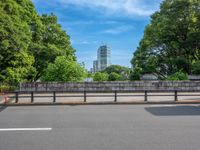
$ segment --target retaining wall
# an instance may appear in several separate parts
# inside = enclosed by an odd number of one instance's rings
[[[120,90],[124,91],[141,90],[186,90],[193,91],[200,90],[200,82],[198,81],[136,81],[134,82],[64,82],[54,82],[48,83],[42,82],[22,83],[20,85],[20,90],[23,91],[81,91],[108,91]]]

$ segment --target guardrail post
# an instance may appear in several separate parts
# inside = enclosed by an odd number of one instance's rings
[[[178,98],[177,91],[175,91],[174,100],[177,101],[178,101]]]
[[[115,89],[115,98],[114,102],[117,102],[117,91]]]
[[[18,92],[16,92],[15,95],[15,103],[18,103]]]
[[[31,103],[35,102],[34,101],[34,94],[35,93],[31,92]]]
[[[56,100],[56,92],[54,90],[53,95],[53,101],[55,104]]]
[[[147,99],[147,91],[145,91],[145,95],[144,100],[146,103]]]
[[[86,102],[86,100],[87,94],[86,96],[86,91],[84,91],[84,102]]]

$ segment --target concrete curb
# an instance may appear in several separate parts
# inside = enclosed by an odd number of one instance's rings
[[[138,101],[132,102],[71,102],[57,103],[59,102],[53,103],[41,103],[43,102],[39,103],[16,103],[4,104],[0,104],[0,106],[47,106],[64,105],[165,105],[165,104],[167,105],[172,104],[170,105],[177,104],[200,104],[200,101],[194,101],[190,100],[192,101],[179,101],[175,102],[174,100],[174,102],[170,101],[160,102],[142,102]]]

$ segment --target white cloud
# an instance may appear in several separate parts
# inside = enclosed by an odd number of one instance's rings
[[[123,25],[125,26],[120,26],[108,29],[105,30],[100,33],[114,34],[118,34],[126,32],[134,28],[133,26],[127,26]]]
[[[80,41],[75,41],[77,42],[73,41],[73,44],[85,45],[96,44],[99,42],[95,40],[81,40],[83,41],[78,40]]]
[[[105,12],[111,13],[122,13],[130,15],[147,16],[148,16],[154,12],[159,9],[159,5],[162,0],[57,0],[60,2],[65,5],[75,5],[79,6],[88,7],[92,9],[96,9],[96,8],[100,9],[104,14]],[[105,10],[105,11],[102,11],[102,9]]]

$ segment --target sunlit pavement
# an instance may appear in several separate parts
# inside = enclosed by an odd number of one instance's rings
[[[200,106],[196,105],[99,105],[79,106],[75,106],[34,106],[0,107],[0,150],[62,150],[66,149],[73,150],[152,150],[198,150],[200,146],[200,132],[199,128],[200,120]]]

